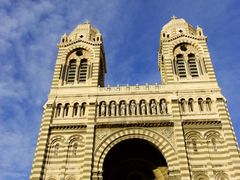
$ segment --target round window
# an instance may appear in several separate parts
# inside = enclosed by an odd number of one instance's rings
[[[182,51],[186,51],[187,49],[186,45],[181,45],[180,48]]]
[[[77,50],[76,53],[77,56],[81,56],[83,54],[81,50]]]

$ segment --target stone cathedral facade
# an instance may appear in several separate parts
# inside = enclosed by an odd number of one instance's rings
[[[222,94],[217,82],[206,42],[207,38],[200,27],[194,28],[184,20],[173,17],[162,29],[160,35],[160,47],[158,53],[158,66],[162,79],[162,84],[127,86],[104,86],[104,78],[106,71],[106,62],[103,41],[100,31],[87,22],[76,27],[69,35],[65,34],[61,37],[52,84],[48,99],[45,105],[30,178],[32,180],[240,180],[240,166],[239,149],[227,108],[226,100]]]

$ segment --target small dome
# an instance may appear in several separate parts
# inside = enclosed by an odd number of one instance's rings
[[[164,38],[166,34],[167,37],[172,37],[174,36],[182,33],[183,34],[187,34],[196,35],[196,30],[188,23],[183,19],[181,18],[176,18],[174,15],[171,20],[165,25],[163,27],[161,32],[163,35]]]
[[[163,26],[162,31],[166,31],[177,26],[182,27],[187,26],[188,24],[185,20],[181,18],[176,18],[174,15],[169,22]]]
[[[89,41],[101,41],[101,34],[99,30],[97,28],[93,27],[89,21],[87,21],[84,23],[79,25],[69,34],[68,39],[71,40],[81,39]]]

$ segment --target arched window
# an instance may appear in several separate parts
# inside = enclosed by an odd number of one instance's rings
[[[194,54],[189,54],[188,57],[188,63],[190,75],[193,77],[198,77],[199,76],[198,73],[196,61],[195,56]]]
[[[76,71],[76,60],[74,59],[72,60],[70,60],[69,65],[67,79],[67,83],[74,83]]]
[[[64,110],[64,117],[67,116],[68,116],[69,109],[70,105],[68,102],[66,105],[65,103]]]
[[[205,110],[203,108],[203,99],[201,98],[198,99],[199,110],[201,111]]]
[[[212,103],[210,98],[207,98],[206,101],[206,107],[207,111],[211,111],[212,107],[211,109],[211,103]]]
[[[86,82],[87,76],[87,72],[88,66],[87,59],[82,59],[80,63],[79,78],[79,82]]]
[[[181,99],[180,102],[181,111],[184,112],[185,112],[185,102],[186,104],[185,99]]]
[[[85,116],[86,112],[86,103],[82,103],[81,110],[81,116]]]
[[[188,101],[188,106],[189,112],[193,112],[193,99],[191,97]]]
[[[176,63],[177,68],[177,72],[180,78],[185,78],[186,76],[186,72],[185,65],[184,61],[183,56],[182,54],[178,54],[177,56]]]
[[[59,117],[61,113],[62,104],[61,103],[57,105],[56,112],[56,117]]]
[[[78,113],[79,103],[75,103],[73,107],[73,116],[77,116]]]

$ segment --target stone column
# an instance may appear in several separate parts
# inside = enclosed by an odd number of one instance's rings
[[[60,113],[60,118],[63,118],[64,116],[64,105],[62,105]]]
[[[68,115],[67,117],[73,117],[73,107],[74,106],[70,105],[69,104]]]
[[[157,115],[161,114],[160,105],[160,103],[156,102],[157,110]]]
[[[81,115],[81,105],[79,104],[77,108],[77,117],[80,117]]]
[[[150,103],[147,103],[146,101],[146,115],[151,115]]]
[[[191,176],[190,172],[190,168],[187,154],[186,149],[187,151],[186,143],[185,145],[184,130],[182,124],[182,122],[183,120],[181,115],[180,114],[178,100],[177,98],[175,99],[173,99],[171,104],[172,106],[172,112],[174,124],[174,131],[176,144],[177,148],[176,152],[178,156],[178,170],[180,171],[181,179],[188,180],[192,179]],[[170,170],[172,170],[171,168]]]
[[[126,116],[130,116],[129,103],[128,105],[126,101]]]
[[[56,106],[53,111],[54,113],[53,114],[56,119],[58,117],[57,112],[58,112],[58,108]]]
[[[83,167],[83,171],[82,180],[90,180],[92,175],[93,154],[94,146],[95,127],[94,125],[96,118],[96,113],[95,115],[96,109],[96,98],[92,97],[90,97],[88,107],[87,105],[86,112],[87,110],[86,117],[88,118],[87,121],[87,126],[85,140],[85,151],[84,158],[83,163],[84,161]]]
[[[141,110],[140,103],[136,103],[137,110],[136,115],[140,115],[141,113],[139,112],[141,112],[140,108]]]
[[[99,117],[100,109],[100,105],[98,103],[96,106],[96,117]]]
[[[79,77],[80,63],[80,61],[76,61],[76,66],[75,75],[74,84],[76,84],[80,81],[78,81]]]
[[[116,116],[119,116],[119,104],[116,103]]]
[[[106,108],[105,106],[106,110],[105,108],[106,117],[110,116],[109,115],[110,107],[109,109],[109,104],[106,103]]]

